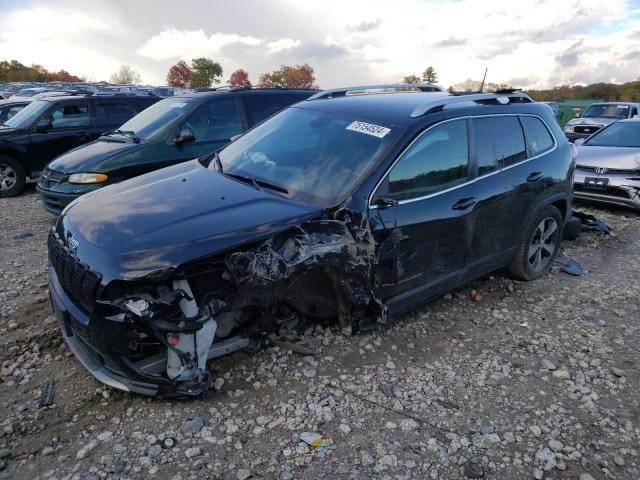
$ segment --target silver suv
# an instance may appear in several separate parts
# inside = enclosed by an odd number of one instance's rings
[[[637,117],[640,109],[640,104],[636,103],[620,102],[604,102],[592,104],[577,118],[571,120],[565,125],[564,130],[565,134],[569,141],[573,142],[581,137],[585,139],[602,128],[619,120],[633,118]]]

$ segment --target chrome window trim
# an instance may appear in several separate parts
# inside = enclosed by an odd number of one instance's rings
[[[547,130],[553,140],[553,147],[539,154],[495,171],[481,176],[478,176],[468,181],[452,187],[420,197],[398,201],[398,205],[402,205],[435,197],[472,184],[480,180],[508,170],[553,152],[558,148],[558,143],[555,136],[543,118],[536,114],[516,113],[509,113],[507,114],[498,114],[472,115],[447,119],[432,125],[423,131],[402,150],[380,179],[373,188],[368,200],[369,209],[376,209],[379,207],[372,203],[373,198],[378,189],[390,172],[403,157],[408,150],[424,135],[432,129],[443,124],[454,121],[479,118],[498,117],[519,117],[524,116],[533,117],[539,119]],[[524,126],[521,125],[526,149],[526,135],[524,131]]]

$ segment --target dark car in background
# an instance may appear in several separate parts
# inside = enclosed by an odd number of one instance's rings
[[[308,98],[316,90],[231,88],[214,90],[170,97],[159,102],[130,120],[116,130],[101,136],[95,141],[60,156],[48,165],[39,180],[37,188],[45,209],[58,215],[66,205],[79,196],[102,187],[161,168],[195,158],[220,148],[233,138],[285,107]]]
[[[64,339],[81,363],[99,380],[118,389],[149,395],[199,395],[211,386],[206,361],[272,338],[289,338],[317,321],[336,321],[343,327],[374,328],[392,315],[408,311],[476,277],[506,266],[515,277],[529,281],[547,274],[558,252],[566,219],[571,214],[574,161],[571,148],[549,108],[518,92],[460,95],[406,91],[406,86],[394,93],[367,93],[366,87],[321,92],[271,117],[217,152],[122,182],[78,199],[63,212],[49,234],[49,283],[52,301]]]
[[[102,134],[116,128],[138,113],[159,100],[159,97],[120,97],[73,95],[67,96],[44,97],[33,101],[14,116],[4,122],[0,128],[0,196],[15,196],[22,193],[27,177],[37,178],[46,164],[54,158],[67,151],[96,139]]]

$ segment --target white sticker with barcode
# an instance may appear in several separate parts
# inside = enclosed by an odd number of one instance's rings
[[[384,127],[373,124],[358,121],[354,121],[346,127],[346,129],[374,136],[379,138],[383,138],[390,132],[389,128]]]

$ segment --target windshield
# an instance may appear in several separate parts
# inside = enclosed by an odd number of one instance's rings
[[[614,123],[596,133],[585,142],[585,145],[594,146],[623,147],[633,147],[640,148],[640,121],[633,121],[631,122],[620,122]]]
[[[591,104],[582,115],[583,118],[617,118],[619,119],[628,118],[630,106],[628,105],[604,104]]]
[[[299,108],[289,108],[256,127],[219,152],[220,164],[224,173],[254,179],[257,186],[270,184],[280,191],[286,190],[289,198],[326,207],[335,205],[363,175],[370,166],[387,151],[400,134],[401,128],[361,122],[354,118],[340,116],[336,114]],[[209,170],[217,170],[216,161],[209,163]]]
[[[173,98],[162,100],[154,104],[129,120],[117,130],[125,132],[133,132],[138,138],[145,139],[151,138],[166,127],[177,118],[180,118],[190,111],[190,103],[188,98]],[[117,135],[117,132],[110,135]]]
[[[28,129],[36,120],[41,115],[47,110],[51,103],[44,101],[36,100],[28,105],[14,116],[6,121],[2,126],[14,128]]]

